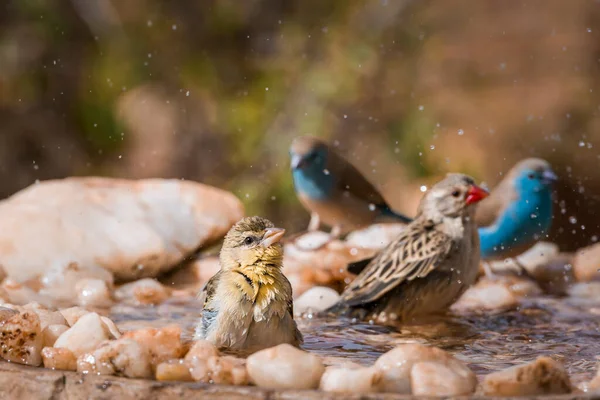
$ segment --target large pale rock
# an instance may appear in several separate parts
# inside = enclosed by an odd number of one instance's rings
[[[453,368],[447,364],[430,361],[417,363],[413,367],[410,374],[411,382],[412,394],[416,396],[454,396],[467,395],[473,393],[477,383],[472,374],[466,373],[462,370]]]
[[[37,314],[31,311],[25,311],[11,317],[0,323],[0,357],[8,361],[24,364],[37,366],[42,363],[41,351],[43,346],[43,341],[40,320]]]
[[[316,355],[303,351],[288,344],[283,344],[257,352],[248,357],[247,362],[247,367],[248,373],[252,381],[258,386],[275,389],[316,389],[324,372],[325,368],[321,359]]]
[[[453,380],[451,388],[450,385],[443,394],[466,394],[474,391],[477,383],[476,376],[465,364],[448,353],[438,348],[417,344],[403,344],[384,354],[376,361],[374,368],[381,373],[377,385],[380,392],[392,392],[404,394],[411,394],[416,387],[420,392],[425,385],[430,384],[435,387],[443,385],[444,379],[451,375]],[[413,371],[415,365],[423,362],[433,362],[444,366],[444,370],[436,368],[436,375],[425,377],[422,370]],[[430,373],[435,368],[429,368]],[[421,381],[427,379],[426,383]]]
[[[49,325],[45,327],[42,331],[43,345],[45,347],[51,347],[55,344],[58,337],[68,330],[69,326],[58,324],[55,325]]]
[[[106,282],[100,279],[82,279],[76,283],[75,288],[76,290],[77,302],[80,306],[87,307],[95,307],[106,308],[111,306],[113,302],[109,286]]]
[[[323,311],[337,302],[341,298],[337,291],[327,287],[314,287],[301,294],[294,302],[294,314],[301,314],[307,312],[316,312]]]
[[[571,392],[573,388],[567,373],[561,364],[547,357],[540,357],[533,362],[523,365],[515,366],[502,371],[492,373],[485,376],[482,386],[484,393],[489,396],[529,396],[555,394],[566,394]]]
[[[406,225],[401,223],[383,223],[381,224],[375,224],[359,230],[350,233],[346,238],[346,244],[350,246],[378,250],[383,248],[396,238],[406,229]]]
[[[115,297],[119,300],[130,301],[140,305],[159,304],[166,300],[169,296],[169,290],[155,279],[146,278],[123,285],[115,291]]]
[[[83,373],[94,373],[102,375],[118,375],[133,378],[151,378],[153,375],[151,365],[151,359],[147,348],[134,340],[126,338],[122,338],[115,341],[109,341],[105,342],[98,348],[90,353],[81,355],[77,360],[77,371]]]
[[[187,290],[191,293],[198,292],[210,278],[216,274],[220,269],[220,264],[218,256],[209,256],[185,263],[182,267],[177,269],[171,273],[164,275],[159,278],[160,282],[170,288]]]
[[[39,291],[39,294],[50,298],[58,302],[65,303],[85,305],[81,303],[80,295],[82,288],[83,282],[90,280],[103,282],[108,291],[113,286],[113,276],[111,272],[98,266],[92,265],[83,266],[75,262],[67,264],[59,264],[55,265],[47,271],[40,278],[41,287]]]
[[[337,367],[332,367],[327,368],[321,378],[320,385],[320,389],[326,392],[345,393],[368,393],[377,391],[376,387],[381,373],[372,367],[368,368],[361,367],[357,368]]]
[[[69,329],[59,336],[53,346],[57,348],[67,348],[77,357],[85,353],[91,352],[95,349],[103,342],[110,338],[110,333],[100,317],[97,313],[88,313],[79,318],[75,324]]]
[[[600,244],[597,244],[581,249],[576,253],[573,262],[573,271],[575,278],[579,281],[583,281],[585,282],[595,280],[600,280]]]
[[[135,181],[90,177],[48,181],[33,185],[0,203],[0,264],[9,277],[20,282],[40,277],[50,270],[63,268],[70,265],[82,269],[100,267],[112,272],[117,280],[128,280],[155,276],[174,267],[199,247],[217,240],[243,215],[243,208],[240,201],[230,193],[198,183],[176,180],[161,180],[155,179]]]

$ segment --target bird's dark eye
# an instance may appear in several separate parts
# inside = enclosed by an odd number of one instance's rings
[[[249,245],[253,243],[254,242],[254,238],[250,236],[244,239],[244,244]]]
[[[530,173],[529,175],[528,173],[528,177],[529,179],[533,179],[535,178],[535,174],[534,173]]]
[[[454,197],[459,197],[460,193],[460,191],[459,190],[456,190],[452,191],[451,195]]]

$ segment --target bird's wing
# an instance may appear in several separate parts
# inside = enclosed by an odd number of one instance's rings
[[[502,212],[508,205],[511,202],[517,198],[515,191],[507,178],[504,180],[492,190],[489,196],[477,205],[475,213],[475,221],[478,227],[486,227],[494,224]]]
[[[403,282],[425,277],[447,257],[453,247],[453,241],[449,236],[435,229],[431,225],[413,224],[378,255],[372,261],[345,290],[341,300],[349,306],[363,304],[377,300],[385,294]]]
[[[212,277],[209,280],[204,286],[198,294],[197,298],[203,302],[203,309],[210,308],[210,304],[215,294],[216,289],[219,281],[222,274],[222,270],[220,270]]]
[[[386,201],[375,187],[364,177],[362,173],[351,164],[333,151],[330,150],[328,154],[328,168],[335,178],[337,187],[342,191],[347,191],[354,196],[367,202],[372,203],[377,206],[387,206]]]

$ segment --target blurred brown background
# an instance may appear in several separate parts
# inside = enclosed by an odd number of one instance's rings
[[[552,237],[568,250],[596,241],[600,231],[597,209],[600,186],[600,74],[600,2],[579,0],[539,0],[535,1],[465,0],[414,1],[392,0],[208,0],[196,1],[134,0],[3,0],[0,4],[0,195],[7,196],[35,181],[72,175],[103,175],[135,178],[172,177],[197,180],[233,191],[246,203],[248,213],[261,213],[291,229],[302,229],[309,218],[295,198],[289,173],[287,148],[294,135],[315,134],[330,140],[373,181],[380,185],[393,207],[412,215],[420,196],[419,185],[429,184],[447,171],[464,171],[493,186],[512,164],[523,157],[540,156],[551,161],[561,179],[557,189],[556,217]]]

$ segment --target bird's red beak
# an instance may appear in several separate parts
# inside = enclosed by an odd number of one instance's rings
[[[467,191],[466,204],[468,205],[479,202],[480,201],[489,196],[489,192],[476,185],[472,185],[468,192]]]

